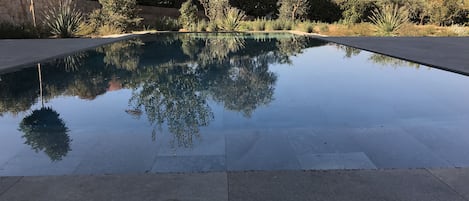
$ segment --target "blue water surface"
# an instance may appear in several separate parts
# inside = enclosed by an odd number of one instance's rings
[[[440,70],[311,38],[286,34],[159,34],[140,37],[112,44],[11,72],[0,73],[0,175],[30,176],[36,175],[108,174],[166,172],[207,172],[255,170],[283,170],[465,167],[469,167],[469,123],[469,80],[466,76]]]

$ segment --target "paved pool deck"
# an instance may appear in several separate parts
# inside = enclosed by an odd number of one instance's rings
[[[390,56],[445,70],[462,74],[469,75],[469,37],[318,37],[328,41],[345,45],[365,50]]]
[[[121,37],[107,38],[87,38],[65,39],[0,39],[0,72],[15,70],[19,68],[31,66],[36,62],[46,60],[57,58],[74,53],[75,52],[82,51],[90,49],[129,38],[134,36],[130,35],[126,35]]]
[[[469,54],[469,37],[324,37],[313,35],[312,37],[319,38],[328,41],[345,45],[402,59],[445,70],[462,74],[469,75],[469,59],[467,59]],[[13,70],[33,64],[38,61],[46,60],[56,58],[76,52],[89,49],[106,44],[136,36],[134,35],[127,35],[122,37],[93,39],[42,39],[0,40],[0,72],[4,72],[9,70]]]
[[[319,171],[267,171],[170,174],[105,175],[57,176],[27,177],[0,177],[0,201],[54,201],[95,200],[160,201],[206,200],[222,201],[226,200],[235,201],[265,200],[274,201],[303,201],[409,201],[469,201],[469,168],[445,168],[443,169],[399,169],[377,170],[341,170]],[[362,38],[346,37],[320,37],[326,40],[396,57],[463,74],[469,75],[469,38],[389,38],[367,37]],[[69,39],[37,40],[0,40],[0,72],[15,69],[42,60],[55,58],[63,55],[117,41],[126,38],[114,38],[112,39]]]
[[[314,171],[276,171],[242,172],[201,173],[187,174],[152,174],[130,175],[76,176],[26,177],[0,177],[0,201],[103,201],[107,200],[118,201],[191,201],[197,200],[205,201],[346,201],[469,201],[469,169],[425,169],[403,170],[390,170]]]

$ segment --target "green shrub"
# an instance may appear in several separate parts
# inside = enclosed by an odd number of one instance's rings
[[[175,19],[168,17],[164,16],[166,17],[158,18],[155,22],[155,28],[159,31],[177,31],[181,28],[180,25],[180,24],[177,19]]]
[[[197,24],[197,31],[199,32],[203,32],[207,31],[207,28],[208,24],[206,20],[200,20]]]
[[[192,2],[192,0],[189,0],[182,4],[182,5],[180,9],[179,8],[180,14],[179,21],[181,24],[182,28],[192,31],[194,30],[197,24],[198,18],[197,13],[198,11],[196,5],[195,6]]]
[[[63,0],[58,2],[57,6],[50,5],[49,9],[44,12],[44,19],[43,24],[50,30],[51,34],[58,37],[65,38],[73,37],[77,32],[80,24],[82,20],[82,13],[76,9],[74,5],[71,0]]]
[[[39,33],[35,27],[31,24],[27,24],[17,25],[12,23],[6,22],[0,22],[0,39],[15,39],[34,38],[38,38],[40,34]]]
[[[81,24],[77,35],[92,35],[96,34],[100,35],[104,33],[112,33],[120,31],[120,33],[125,32],[137,27],[143,19],[137,16],[136,0],[98,0],[101,5],[101,9],[97,9],[93,11],[89,14],[86,24]]]
[[[80,24],[76,33],[77,36],[86,36],[93,35],[96,31],[96,29],[94,27],[90,26],[89,25],[87,22],[84,22],[80,23]]]
[[[282,30],[292,30],[295,24],[293,21],[289,20],[278,20],[278,24],[280,25]]]
[[[266,20],[264,19],[257,19],[252,22],[252,29],[255,31],[264,31],[266,28]]]
[[[313,24],[310,22],[301,22],[300,24],[299,22],[296,28],[297,30],[308,33],[312,33],[314,28]]]
[[[98,28],[97,33],[99,35],[103,36],[108,35],[119,34],[123,33],[123,30],[119,27],[113,25],[107,24],[104,25]]]
[[[245,12],[236,8],[232,7],[228,8],[227,8],[224,13],[224,17],[221,19],[219,21],[220,28],[225,31],[234,31],[238,29],[242,20],[246,17]]]
[[[372,16],[370,16],[370,19],[379,33],[382,33],[386,35],[389,35],[397,31],[403,25],[408,22],[408,12],[406,7],[400,7],[396,4],[388,4],[383,6],[380,10],[376,9],[372,12]]]
[[[252,22],[250,21],[242,21],[237,29],[237,30],[242,31],[251,31],[253,30],[252,26]]]
[[[211,32],[216,32],[218,29],[218,27],[216,23],[214,22],[209,22],[207,26],[207,27],[206,31]]]
[[[449,27],[450,31],[454,33],[457,36],[465,36],[469,35],[469,32],[467,28],[463,26],[459,25],[453,25]]]
[[[338,3],[340,7],[343,12],[342,14],[344,23],[349,24],[358,23],[363,21],[366,20],[370,10],[371,10],[376,7],[375,6],[375,1],[369,0],[337,0]]]
[[[279,20],[270,20],[272,21],[267,21],[265,27],[266,25],[265,29],[268,30],[282,30],[283,28],[283,26]]]
[[[319,29],[321,32],[328,32],[329,30],[329,26],[326,24],[320,24]]]
[[[102,8],[98,10],[93,12],[90,16],[91,21],[94,21],[96,29],[104,25],[108,25],[111,27],[117,27],[124,31],[128,31],[133,28],[139,25],[142,19],[137,16],[136,0],[99,0],[100,5],[101,3]]]

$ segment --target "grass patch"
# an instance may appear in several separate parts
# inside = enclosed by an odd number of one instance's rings
[[[313,33],[314,29],[314,25],[310,22],[308,21],[304,21],[306,22],[301,22],[296,25],[295,30],[307,33]]]

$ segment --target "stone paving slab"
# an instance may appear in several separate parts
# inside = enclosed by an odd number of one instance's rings
[[[176,174],[103,175],[27,177],[0,177],[0,201],[54,201],[65,200],[70,201],[81,200],[94,201],[109,200],[118,201],[122,200],[139,201],[193,201],[198,200],[229,201],[291,201],[454,201],[467,201],[469,178],[469,169],[460,169],[451,168],[434,170],[418,169],[366,170],[302,171],[264,171]]]
[[[56,58],[92,48],[126,39],[135,36],[129,35],[131,36],[126,36],[114,38],[109,38],[89,39],[85,38],[69,39],[4,39],[0,40],[0,71],[5,71],[34,64],[36,62]]]
[[[0,177],[0,195],[7,191],[21,179],[23,177]]]
[[[65,176],[43,177],[25,177],[15,185],[0,196],[0,201],[103,201],[110,200],[115,201],[172,201],[183,200],[194,201],[198,200],[202,201],[224,201],[228,200],[227,183],[227,178],[226,173],[209,173],[207,174],[154,174],[130,175],[96,176]]]
[[[455,169],[430,169],[429,171],[439,179],[443,182],[447,184],[457,192],[461,195],[465,197],[466,200],[469,200],[469,169],[465,168],[457,168]]]
[[[466,75],[469,75],[469,59],[467,59],[469,54],[469,37],[319,37],[324,40],[349,46],[402,59],[441,69]]]
[[[284,172],[239,172],[229,173],[228,177],[229,195],[230,201],[258,201],[262,200],[277,201],[297,201],[301,200],[316,201],[464,201],[465,199],[445,184],[441,182],[430,174],[427,170],[421,169],[417,170],[383,170],[331,171],[320,171],[302,172],[298,171]],[[467,180],[460,182],[467,183]]]

